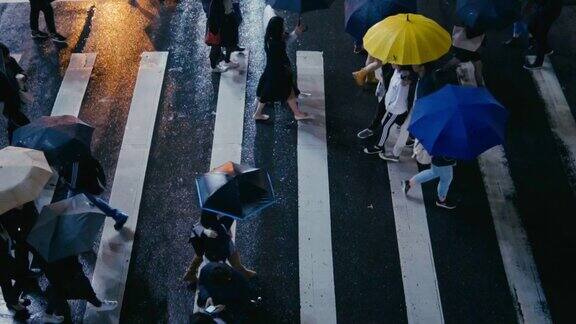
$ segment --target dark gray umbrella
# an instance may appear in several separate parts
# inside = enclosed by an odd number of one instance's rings
[[[52,262],[66,257],[76,255],[91,250],[103,224],[105,216],[99,209],[92,205],[86,196],[82,194],[48,205],[44,206],[36,223],[27,238],[27,242],[48,262]]]
[[[62,166],[73,162],[77,162],[86,157],[90,157],[90,147],[94,128],[81,120],[73,116],[66,115],[64,116],[47,116],[41,117],[29,124],[19,128],[15,131],[13,141],[15,146],[24,147],[39,150],[44,152],[50,164],[54,166]]]
[[[270,178],[267,172],[261,169],[235,163],[228,162],[223,165],[207,173],[196,179],[196,181],[201,208],[205,210],[211,211],[238,219],[246,219],[256,215],[263,209],[272,205],[275,201],[275,197]]]

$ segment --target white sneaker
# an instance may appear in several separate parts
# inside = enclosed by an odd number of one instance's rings
[[[64,316],[61,316],[52,314],[48,314],[44,312],[39,316],[37,318],[40,323],[62,323],[64,320]]]
[[[118,302],[117,301],[113,301],[106,300],[102,301],[102,305],[99,307],[95,309],[98,311],[109,311],[114,309],[118,306]]]
[[[226,62],[226,66],[230,69],[235,69],[239,67],[241,65],[237,62],[231,61],[227,63]]]
[[[221,73],[225,72],[230,68],[222,63],[219,63],[216,67],[211,70],[212,73]]]

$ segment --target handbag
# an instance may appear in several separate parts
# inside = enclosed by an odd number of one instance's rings
[[[221,38],[219,33],[217,34],[213,33],[208,30],[206,33],[205,38],[205,44],[209,46],[220,46],[221,42]]]

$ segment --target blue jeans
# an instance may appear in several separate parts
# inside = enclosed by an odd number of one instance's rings
[[[432,164],[430,169],[424,170],[412,177],[411,181],[419,184],[427,182],[437,178],[440,178],[439,183],[437,189],[438,198],[441,202],[445,200],[451,183],[453,178],[453,166],[443,166],[439,167]]]

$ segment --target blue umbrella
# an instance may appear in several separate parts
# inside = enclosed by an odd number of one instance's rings
[[[196,179],[196,183],[201,207],[204,210],[215,212],[237,219],[247,219],[256,215],[262,210],[272,205],[275,201],[275,196],[269,176],[267,172],[261,169],[234,163],[230,161],[220,166]]]
[[[412,119],[409,128],[410,133],[419,140],[431,155],[443,156],[465,160],[472,160],[489,148],[503,143],[504,139],[508,112],[490,93],[487,89],[461,86],[447,85],[441,89],[427,96],[417,100],[412,115]]]
[[[301,14],[306,12],[329,8],[334,1],[335,0],[267,0],[268,4],[273,8],[277,10],[285,10]]]
[[[520,0],[457,0],[457,15],[463,21],[466,26],[478,31],[485,31],[493,29],[500,29],[509,26],[520,18],[521,8]]]
[[[415,13],[417,10],[417,4],[416,0],[345,0],[345,31],[351,35],[357,40],[361,40],[368,29],[388,16],[395,15],[401,13]]]

